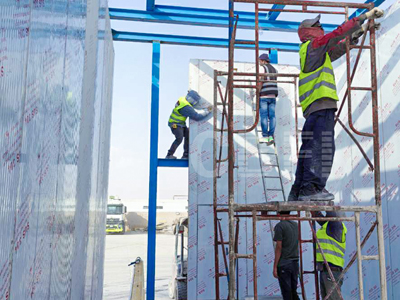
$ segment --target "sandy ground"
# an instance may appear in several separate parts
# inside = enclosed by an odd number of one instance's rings
[[[130,286],[132,275],[133,267],[128,267],[128,264],[136,259],[136,257],[140,257],[144,260],[145,276],[146,278],[147,248],[147,233],[128,232],[124,235],[107,235],[106,240],[105,265],[104,268],[104,279],[103,300],[129,300]],[[156,300],[166,300],[170,299],[168,295],[168,283],[170,279],[172,271],[172,264],[174,248],[174,235],[166,233],[159,233],[157,237],[156,272]]]

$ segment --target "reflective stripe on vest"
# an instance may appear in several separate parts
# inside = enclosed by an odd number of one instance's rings
[[[169,123],[182,124],[182,125],[186,124],[186,120],[188,118],[180,114],[179,110],[184,107],[187,106],[192,106],[186,99],[185,97],[180,97],[178,100],[178,102],[172,112],[169,119]]]
[[[299,51],[300,56],[301,70],[299,78],[299,100],[302,107],[303,113],[307,108],[310,105],[315,101],[324,98],[329,98],[338,101],[339,99],[337,95],[336,89],[335,78],[332,65],[331,60],[327,52],[324,64],[316,70],[308,73],[303,72],[306,58],[307,56],[307,50],[309,45],[311,41],[307,41],[301,45],[300,52]]]
[[[347,229],[343,222],[342,224],[343,225],[342,240],[344,242],[339,242],[331,237],[326,233],[327,227],[329,222],[327,222],[317,231],[317,238],[322,250],[326,260],[332,264],[344,268],[344,258],[346,246],[346,239]],[[317,262],[324,262],[320,249],[317,245],[317,253],[316,258]]]

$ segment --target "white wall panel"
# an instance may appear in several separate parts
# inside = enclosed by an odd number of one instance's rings
[[[107,197],[111,113],[111,98],[114,55],[106,1],[66,0],[5,0],[0,3],[0,146],[1,155],[0,174],[0,223],[2,230],[0,241],[0,299],[102,299],[102,294],[105,223],[104,215]]]

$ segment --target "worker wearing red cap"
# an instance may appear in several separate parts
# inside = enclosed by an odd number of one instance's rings
[[[361,26],[366,20],[379,18],[383,16],[383,11],[377,7],[368,12],[346,22],[326,35],[320,23],[320,15],[312,19],[306,19],[299,25],[298,34],[302,43],[299,51],[300,57],[299,98],[303,113],[306,120],[302,130],[302,143],[296,173],[296,179],[289,195],[288,201],[327,200],[333,200],[335,196],[324,189],[331,171],[335,149],[334,138],[334,120],[338,99],[332,63],[346,53],[346,44],[344,38],[349,35],[353,44],[357,43],[359,38],[367,29],[368,23]],[[374,27],[379,30],[379,23]]]

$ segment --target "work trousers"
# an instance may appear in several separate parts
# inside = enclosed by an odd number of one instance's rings
[[[320,283],[321,295],[322,299],[324,299],[332,288],[334,288],[334,284],[332,280],[327,271],[321,271],[320,274]],[[328,300],[337,300],[341,299],[337,291],[337,289],[335,289],[332,293]],[[333,274],[336,282],[339,278],[341,273],[340,271],[332,271]],[[342,279],[339,283],[339,289],[340,289],[343,283]]]
[[[307,185],[312,184],[320,190],[323,190],[331,172],[335,150],[334,129],[335,109],[327,109],[314,112],[308,116],[303,127],[302,134],[302,144],[300,150],[296,173],[296,177],[294,187],[298,189],[304,188]]]
[[[272,136],[273,138],[276,125],[275,109],[276,103],[276,98],[260,98],[260,120],[262,131],[262,133],[263,137],[267,137]]]
[[[175,137],[175,139],[170,148],[168,152],[168,155],[173,155],[177,149],[184,139],[184,150],[183,157],[188,157],[189,153],[189,130],[186,126],[184,127],[171,128],[171,130]]]
[[[300,300],[297,293],[297,287],[299,272],[299,264],[298,260],[294,260],[288,264],[281,267],[278,267],[277,272],[278,270],[278,279],[280,287],[283,300]]]

